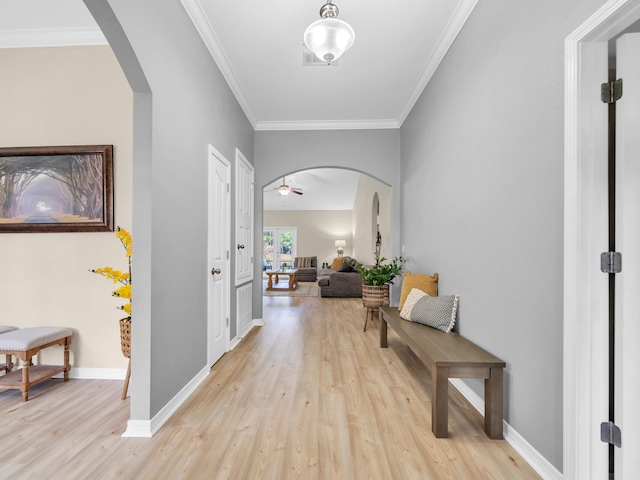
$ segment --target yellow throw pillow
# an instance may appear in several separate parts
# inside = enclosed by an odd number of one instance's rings
[[[413,288],[416,288],[433,297],[438,295],[438,272],[431,276],[424,274],[411,274],[411,272],[407,270],[404,275],[402,286],[401,296],[398,310],[401,311],[407,297]]]
[[[343,257],[339,257],[339,258],[334,259],[332,264],[331,267],[332,270],[338,270],[342,265],[344,261],[344,259]]]

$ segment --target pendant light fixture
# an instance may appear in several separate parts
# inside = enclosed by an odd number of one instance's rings
[[[344,21],[336,19],[339,13],[338,7],[330,0],[320,8],[320,13],[321,19],[314,22],[307,28],[304,34],[304,43],[317,57],[329,63],[334,62],[353,45],[355,38],[355,33],[352,27]]]

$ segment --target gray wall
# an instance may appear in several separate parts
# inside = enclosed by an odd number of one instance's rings
[[[411,271],[440,272],[440,294],[460,294],[459,332],[507,362],[505,385],[505,420],[558,469],[562,471],[562,432],[563,176],[563,115],[564,39],[602,4],[602,0],[578,0],[530,2],[495,1],[479,3],[402,128],[402,237]],[[481,395],[481,383],[470,381],[469,385]]]
[[[134,277],[132,385],[132,420],[150,420],[207,364],[207,145],[212,144],[234,165],[236,146],[251,163],[253,156],[253,130],[185,11],[178,0],[108,0],[85,0],[110,42],[134,89],[134,176],[133,183]],[[235,313],[232,309],[232,328],[235,333]],[[235,310],[235,296],[233,292],[230,304]]]
[[[439,272],[441,292],[461,295],[459,326],[461,333],[507,361],[505,419],[557,468],[562,470],[562,364],[563,42],[604,0],[517,2],[496,0],[479,4],[400,131],[256,132],[255,137],[256,191],[281,175],[319,166],[347,167],[367,173],[392,186],[392,256],[399,254],[401,236],[412,272]],[[206,364],[206,144],[211,143],[231,161],[237,145],[250,161],[254,156],[253,131],[178,0],[108,0],[132,47],[111,45],[126,66],[139,60],[140,72],[130,77],[135,95],[134,196],[135,270],[134,347],[132,419],[150,419]],[[256,194],[255,246],[260,250],[262,198]],[[262,316],[257,263],[253,318]],[[105,15],[98,20],[103,29],[119,38],[118,29]],[[96,12],[107,4],[99,0],[84,0]],[[481,385],[470,383],[479,393]],[[398,167],[402,150],[402,172]]]
[[[392,187],[391,202],[391,236],[390,243],[393,256],[398,255],[400,226],[399,222],[400,195],[398,187],[400,180],[400,132],[396,129],[392,130],[297,131],[260,131],[255,133],[255,183],[257,192],[278,177],[302,170],[319,167],[338,167],[352,169],[369,175]],[[261,258],[262,234],[262,195],[256,195],[255,258]],[[253,315],[256,319],[262,317],[261,275],[259,262],[255,262],[256,271],[254,283]]]

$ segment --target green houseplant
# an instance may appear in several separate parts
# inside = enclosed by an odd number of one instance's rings
[[[366,266],[355,263],[353,266],[354,270],[360,273],[363,279],[363,285],[372,286],[380,286],[392,284],[395,277],[401,275],[403,267],[404,261],[403,257],[397,257],[391,260],[391,262],[386,264],[384,263],[387,259],[376,252],[375,255],[375,263],[371,266]]]
[[[402,274],[404,259],[401,257],[393,258],[390,263],[383,263],[388,259],[380,256],[379,252],[374,253],[375,263],[371,266],[366,266],[355,263],[352,265],[355,271],[360,273],[363,279],[362,292],[363,305],[367,310],[367,315],[365,319],[364,330],[365,332],[369,313],[377,310],[380,306],[389,305],[389,285],[393,284],[394,278]]]

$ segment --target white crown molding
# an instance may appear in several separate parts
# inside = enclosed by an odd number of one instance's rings
[[[34,29],[12,30],[0,31],[0,48],[24,48],[47,47],[82,46],[105,45],[109,44],[99,28],[65,28],[63,29]]]
[[[445,56],[459,33],[471,14],[479,0],[461,0],[456,9],[447,26],[444,30],[431,57],[427,61],[419,78],[416,84],[399,115],[397,122],[401,127],[404,122]]]
[[[199,0],[181,0],[182,4],[215,61],[237,100],[252,126],[255,130],[257,122],[254,114],[238,81],[235,73],[213,29]]]
[[[395,129],[400,128],[400,124],[394,119],[384,119],[382,120],[347,120],[325,121],[259,121],[255,127],[255,131],[295,130],[343,130],[366,129]]]
[[[397,119],[383,119],[360,121],[356,120],[320,121],[258,121],[255,116],[233,70],[229,61],[209,21],[199,0],[180,0],[202,38],[249,121],[256,131],[300,130],[396,129],[400,128],[424,89],[478,2],[478,0],[461,0],[445,30],[440,38],[434,53],[427,62],[420,77]]]

